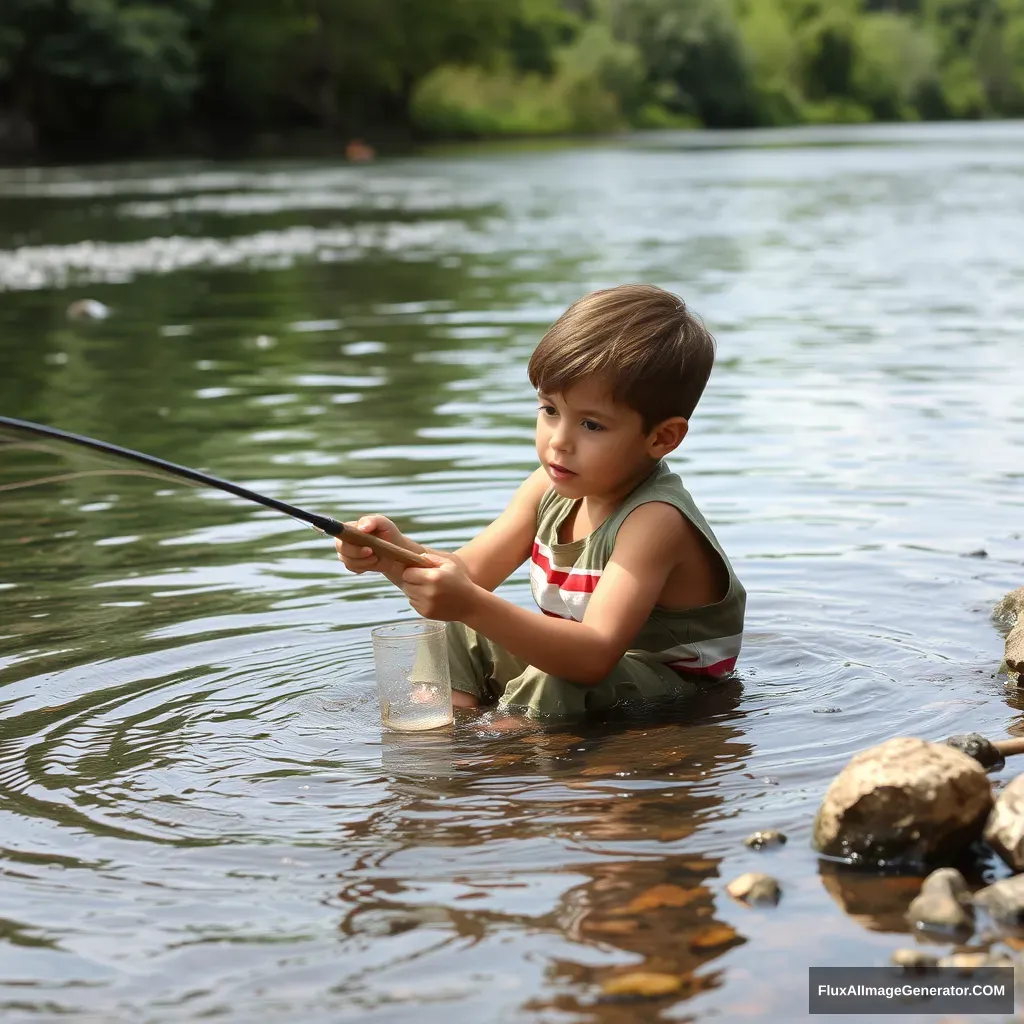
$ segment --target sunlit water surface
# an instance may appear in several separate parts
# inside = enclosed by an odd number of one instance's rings
[[[713,524],[750,592],[747,635],[736,682],[665,721],[499,733],[486,717],[461,717],[452,735],[381,735],[368,629],[412,613],[386,580],[344,575],[328,542],[290,520],[214,493],[136,477],[85,476],[0,496],[0,1012],[5,1020],[185,1021],[478,1021],[793,1020],[806,1013],[807,965],[878,965],[912,939],[901,916],[918,880],[876,881],[825,866],[808,846],[812,817],[828,781],[853,753],[889,736],[1021,730],[1024,705],[999,672],[1002,639],[990,613],[997,598],[1024,581],[1024,421],[1021,376],[1024,270],[1024,126],[983,125],[639,138],[577,149],[454,154],[352,167],[330,163],[141,165],[0,172],[0,412],[91,434],[213,472],[314,510],[348,517],[381,510],[425,543],[453,548],[493,518],[534,464],[527,355],[561,308],[590,288],[639,279],[681,291],[718,335],[720,361],[675,465]],[[687,976],[678,994],[639,1006],[604,999],[601,985],[632,968]],[[777,909],[746,910],[723,892],[727,881],[750,869],[770,870],[784,887]],[[69,322],[64,309],[77,298],[102,300],[113,312],[104,322]],[[742,838],[769,826],[790,836],[782,850],[753,853]],[[530,604],[521,572],[504,593]]]

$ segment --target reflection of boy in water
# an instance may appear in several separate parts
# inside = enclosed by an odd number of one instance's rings
[[[434,569],[408,568],[338,540],[339,557],[352,572],[380,571],[402,588],[419,615],[449,622],[449,653],[456,706],[473,707],[494,702],[540,714],[582,714],[622,703],[693,695],[696,679],[723,677],[733,668],[740,646],[746,595],[715,536],[680,481],[662,461],[683,439],[714,362],[714,339],[678,297],[653,286],[629,285],[588,294],[568,308],[542,339],[529,362],[529,378],[539,393],[536,446],[541,465],[519,488],[503,514],[455,554],[432,551],[404,536],[391,521],[380,515],[363,516],[356,528],[432,557]],[[529,558],[533,595],[545,616],[538,616],[494,595],[492,591]]]

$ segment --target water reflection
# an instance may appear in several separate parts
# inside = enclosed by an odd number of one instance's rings
[[[676,465],[716,529],[752,596],[738,688],[668,721],[505,734],[483,715],[415,748],[380,733],[368,631],[409,611],[386,581],[340,576],[331,545],[290,521],[215,494],[139,478],[84,477],[0,495],[0,944],[0,1006],[8,1016],[70,1013],[99,1019],[360,1020],[433,1013],[456,1019],[795,1019],[806,1011],[806,965],[883,963],[907,938],[901,914],[918,880],[872,880],[822,868],[808,845],[811,818],[828,781],[853,753],[889,736],[1018,731],[1024,706],[997,671],[1002,645],[989,609],[1021,579],[1020,470],[1024,437],[1016,377],[1024,275],[1019,211],[1024,138],[1019,127],[977,125],[796,133],[765,149],[745,136],[645,138],[581,150],[434,157],[350,169],[318,164],[57,169],[0,173],[0,410],[154,453],[329,515],[383,511],[423,542],[455,547],[493,518],[534,463],[526,358],[544,328],[581,292],[639,278],[681,291],[713,326],[722,357]],[[747,870],[769,870],[783,885],[779,907],[747,909],[725,896],[726,883]],[[677,992],[647,1003],[616,1002],[604,986],[639,969],[679,977]],[[68,302],[89,296],[111,307],[104,322],[68,322]],[[764,827],[789,834],[780,851],[748,851],[742,837]],[[529,604],[526,579],[514,577],[507,595]],[[0,483],[26,468],[0,457]]]

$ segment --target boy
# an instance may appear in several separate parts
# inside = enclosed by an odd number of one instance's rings
[[[545,335],[529,361],[529,378],[538,391],[536,446],[541,466],[519,487],[503,514],[455,554],[431,551],[406,537],[383,515],[363,516],[356,527],[432,558],[435,568],[407,568],[347,542],[335,542],[340,558],[351,572],[380,571],[400,587],[420,616],[447,621],[454,704],[463,708],[495,703],[536,715],[578,715],[623,703],[694,695],[697,679],[722,677],[734,667],[740,646],[746,595],[719,543],[679,479],[662,461],[686,436],[689,420],[711,374],[715,340],[678,297],[652,285],[627,285],[588,294],[569,307]],[[499,598],[492,591],[526,560],[531,559],[531,587],[542,617]]]

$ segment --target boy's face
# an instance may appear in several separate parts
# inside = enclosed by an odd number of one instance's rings
[[[652,445],[653,435],[644,434],[642,416],[635,410],[612,400],[610,389],[600,381],[586,381],[574,385],[561,394],[540,393],[536,433],[537,453],[557,493],[566,498],[596,497],[611,500],[625,496],[651,469],[652,461],[661,455]]]

